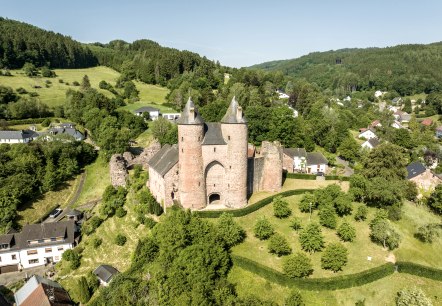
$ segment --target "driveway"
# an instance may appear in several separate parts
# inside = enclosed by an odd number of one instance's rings
[[[336,159],[336,163],[344,166],[344,172],[343,176],[350,176],[354,174],[354,170],[353,169],[349,167],[349,165],[348,161],[346,161],[337,156]]]
[[[12,272],[1,274],[0,275],[0,285],[8,286],[8,285],[24,279],[29,277],[33,275],[37,275],[47,277],[46,272],[52,269],[53,271],[54,267],[51,265],[43,266],[45,265],[36,267],[32,268],[24,269],[22,271]]]

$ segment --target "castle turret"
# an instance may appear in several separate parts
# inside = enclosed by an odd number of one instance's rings
[[[228,109],[221,121],[222,129],[222,133],[227,144],[227,154],[226,175],[227,188],[225,204],[231,207],[241,207],[246,205],[247,201],[247,162],[248,140],[248,135],[247,122],[243,114],[242,108],[234,97],[232,100]]]
[[[181,205],[185,208],[198,209],[206,206],[206,195],[202,153],[201,143],[204,136],[204,122],[197,110],[192,100],[189,98],[183,111],[180,118],[177,120],[178,128],[179,169],[179,192]]]

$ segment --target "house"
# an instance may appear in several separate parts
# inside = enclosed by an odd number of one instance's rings
[[[291,173],[294,172],[306,172],[306,165],[307,153],[304,148],[284,148],[283,151],[283,170],[285,170]]]
[[[156,108],[147,106],[143,107],[142,107],[134,111],[135,115],[139,116],[143,116],[145,114],[143,113],[148,113],[151,120],[157,120],[160,115],[160,110]]]
[[[108,286],[114,276],[119,273],[119,271],[113,267],[109,265],[100,265],[100,266],[96,268],[93,272],[93,273],[99,280],[101,285],[106,286]]]
[[[180,118],[181,114],[179,113],[163,113],[162,116],[164,118],[174,122],[178,119]]]
[[[378,90],[374,93],[375,98],[381,97],[384,93],[382,91]]]
[[[423,125],[428,127],[432,125],[433,124],[433,120],[431,118],[427,118],[425,119],[420,123]]]
[[[411,119],[411,115],[407,113],[400,110],[396,110],[393,114],[394,118],[398,121],[402,123],[403,122],[409,122]]]
[[[434,133],[436,133],[436,137],[438,138],[442,138],[442,126],[440,126],[436,128],[436,132]]]
[[[299,116],[299,112],[290,106],[287,107],[293,111],[293,117],[296,118]]]
[[[380,120],[375,120],[370,124],[369,128],[373,128],[373,129],[378,127],[382,127],[382,123],[381,125]]]
[[[289,95],[288,95],[284,92],[281,90],[277,90],[276,93],[278,94],[278,98],[281,99],[288,99],[289,97]]]
[[[376,138],[371,138],[364,142],[361,146],[363,148],[371,150],[372,149],[376,147],[380,144],[380,141]]]
[[[3,143],[13,144],[22,143],[28,143],[36,138],[40,135],[34,131],[27,129],[28,130],[14,131],[0,131],[0,144]]]
[[[397,97],[392,100],[392,104],[396,105],[401,103],[402,102],[402,98],[401,97]]]
[[[324,157],[322,153],[318,152],[310,152],[312,153],[307,153],[306,172],[309,173],[316,174],[320,172],[324,173],[324,175],[327,171],[328,160]]]
[[[350,100],[351,102],[351,98],[352,97],[348,96],[344,98],[343,101],[349,102]]]
[[[66,137],[71,137],[75,139],[75,141],[82,141],[86,138],[85,137],[82,133],[75,128],[75,125],[70,124],[68,125],[63,124],[49,129],[45,132],[42,132],[38,134],[47,141],[51,141],[55,139],[55,138]]]
[[[367,128],[369,129],[360,130],[363,131],[359,134],[358,138],[363,138],[368,140],[369,139],[373,138],[377,138],[377,136],[373,128]]]
[[[404,128],[400,122],[396,120],[391,124],[391,127],[398,129],[402,129]]]
[[[68,220],[72,220],[77,222],[82,219],[83,214],[84,213],[75,209],[70,209],[65,215]]]
[[[20,269],[34,267],[57,262],[61,260],[61,256],[65,250],[73,248],[78,241],[75,236],[75,226],[74,221],[64,221],[62,222],[56,222],[26,225],[23,227],[22,232],[0,235],[0,273],[16,271]]]
[[[434,189],[438,185],[442,182],[442,180],[437,176],[429,169],[426,168],[422,163],[418,162],[413,162],[406,167],[407,171],[407,179],[411,181],[415,182],[418,188],[423,191],[430,191]]]
[[[60,284],[54,281],[35,275],[34,275],[14,294],[15,300],[17,306],[50,306],[54,305],[58,306],[69,305],[74,305],[69,295],[66,290],[64,290]]]

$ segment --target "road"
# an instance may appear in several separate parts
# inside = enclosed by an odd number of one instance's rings
[[[354,174],[354,170],[353,169],[349,167],[348,162],[344,160],[337,156],[336,159],[337,164],[343,165],[344,167],[344,172],[343,176],[350,176]]]

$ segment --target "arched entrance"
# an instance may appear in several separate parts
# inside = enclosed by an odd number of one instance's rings
[[[218,193],[213,193],[209,195],[209,204],[215,204],[219,203],[220,199],[220,194]]]

